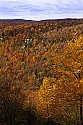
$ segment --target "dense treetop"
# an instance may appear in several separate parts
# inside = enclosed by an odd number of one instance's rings
[[[15,125],[20,124],[22,125],[33,124],[39,125],[39,121],[41,125],[43,125],[45,121],[46,125],[47,123],[62,125],[82,125],[82,119],[83,121],[82,113],[83,81],[83,23],[82,19],[78,20],[71,20],[65,19],[67,20],[61,20],[39,21],[26,21],[20,20],[18,21],[0,20],[0,91],[0,103],[1,107],[0,111],[1,123],[8,125]],[[35,119],[31,120],[33,116],[33,114]],[[41,117],[44,122],[40,121]]]

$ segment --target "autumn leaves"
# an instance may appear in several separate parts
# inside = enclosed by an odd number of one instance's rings
[[[22,112],[24,112],[28,110],[34,111],[37,118],[52,121],[55,123],[63,125],[82,125],[83,118],[82,113],[83,115],[82,107],[83,101],[82,103],[83,93],[83,35],[78,36],[76,35],[81,33],[80,28],[80,26],[66,27],[61,26],[58,30],[54,27],[56,23],[45,23],[47,24],[34,22],[33,24],[18,24],[20,25],[15,24],[15,26],[9,26],[9,24],[6,25],[8,25],[8,29],[3,27],[4,31],[3,38],[4,36],[4,41],[0,43],[0,89],[1,87],[0,95],[2,101],[0,102],[1,106],[1,115],[6,123],[6,113],[9,112],[8,117],[9,123],[11,114],[12,112],[13,121],[17,120],[21,117],[17,114],[22,114]],[[31,41],[27,43],[26,47],[22,48],[26,42],[23,43],[22,39],[26,41],[27,40],[25,39],[29,37]],[[76,29],[75,31],[74,28],[77,28],[79,33],[76,33]],[[73,39],[74,40],[68,41],[73,35]],[[25,112],[24,116],[29,115],[31,115],[26,113]],[[47,26],[47,29],[44,34],[44,28],[45,30]],[[67,39],[66,37],[65,39],[66,35],[67,34]],[[15,114],[16,112],[16,116],[14,116]],[[65,35],[63,38],[64,33]],[[8,106],[4,105],[7,104]],[[32,29],[29,28],[32,27]],[[26,119],[25,117],[23,118]],[[11,121],[12,123],[12,118]]]

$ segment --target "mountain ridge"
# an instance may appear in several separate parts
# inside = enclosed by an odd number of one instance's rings
[[[13,22],[40,22],[49,21],[47,22],[52,21],[61,21],[68,20],[66,21],[73,20],[71,21],[78,20],[83,20],[83,18],[78,19],[76,18],[64,18],[62,19],[50,19],[38,20],[40,21],[33,20],[21,19],[0,19],[0,21]]]

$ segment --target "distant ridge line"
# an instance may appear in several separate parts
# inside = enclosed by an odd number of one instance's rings
[[[62,19],[51,19],[39,20],[40,21],[33,20],[21,19],[0,19],[0,21],[13,22],[42,22],[47,21],[45,22],[49,21],[47,22],[52,21],[63,21],[68,20],[66,21],[73,20],[71,21],[78,20],[83,20],[83,18],[78,18],[80,19],[74,18],[66,18]]]

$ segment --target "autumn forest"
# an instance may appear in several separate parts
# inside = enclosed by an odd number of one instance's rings
[[[38,21],[26,20],[22,20],[19,19],[15,20],[0,20],[0,125],[83,125],[83,19],[69,19],[47,20]]]

